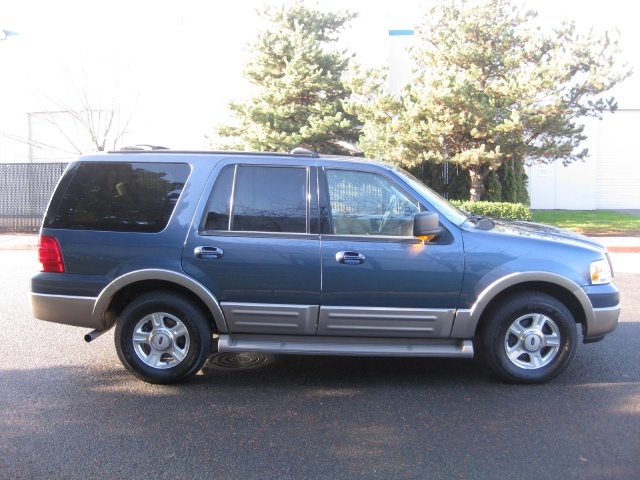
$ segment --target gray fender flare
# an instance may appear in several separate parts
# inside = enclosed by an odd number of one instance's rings
[[[500,278],[496,280],[488,286],[477,296],[476,300],[470,309],[459,309],[456,314],[451,334],[451,338],[472,338],[475,334],[478,323],[485,309],[493,299],[506,289],[521,284],[531,282],[542,282],[557,285],[571,292],[583,309],[587,326],[595,323],[595,315],[592,305],[587,295],[581,287],[571,280],[560,275],[548,272],[534,271],[532,272],[515,272]]]
[[[116,319],[108,319],[105,313],[112,299],[119,291],[128,286],[138,282],[153,280],[156,281],[163,281],[178,285],[187,289],[194,294],[203,302],[213,315],[217,331],[221,333],[227,333],[228,331],[224,315],[217,299],[206,287],[192,278],[184,274],[170,270],[156,269],[143,269],[124,274],[116,279],[103,289],[96,300],[92,315],[92,320],[95,325],[101,324],[105,330],[112,327]]]

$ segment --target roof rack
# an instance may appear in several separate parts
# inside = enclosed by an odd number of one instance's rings
[[[164,154],[201,154],[230,155],[239,156],[243,155],[254,156],[280,156],[289,157],[294,156],[298,157],[302,156],[314,158],[320,158],[319,154],[310,150],[299,147],[294,149],[290,153],[282,152],[248,151],[220,150],[173,150],[165,147],[149,145],[133,145],[135,146],[125,147],[119,150],[114,150],[107,152],[110,154],[141,154],[145,153]]]

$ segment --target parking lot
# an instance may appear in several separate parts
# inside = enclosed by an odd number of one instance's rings
[[[2,305],[0,312],[0,337],[4,362],[0,366],[0,478],[144,478],[315,479],[478,478],[563,479],[640,478],[640,254],[612,253],[624,305],[618,330],[598,344],[581,345],[569,369],[551,383],[535,386],[515,386],[497,382],[477,360],[281,356],[254,368],[232,368],[244,359],[227,358],[220,367],[211,363],[194,379],[176,386],[152,386],[136,380],[126,372],[117,359],[111,331],[89,345],[82,340],[85,330],[37,321],[30,314],[28,299],[29,278],[37,269],[33,250],[0,250]]]

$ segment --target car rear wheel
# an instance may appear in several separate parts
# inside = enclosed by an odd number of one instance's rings
[[[150,383],[174,383],[194,374],[201,369],[211,351],[212,333],[211,327],[202,311],[188,299],[170,292],[146,293],[138,297],[125,307],[116,324],[115,339],[117,353],[124,366],[137,377]]]
[[[577,345],[577,332],[575,320],[567,307],[554,297],[540,292],[520,292],[505,299],[492,313],[482,332],[482,339],[486,361],[497,376],[510,383],[541,383],[553,379],[566,368],[574,355]]]

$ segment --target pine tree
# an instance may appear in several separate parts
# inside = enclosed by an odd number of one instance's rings
[[[504,200],[503,195],[503,189],[500,177],[497,171],[491,169],[485,177],[483,185],[482,193],[482,197],[484,201],[493,202],[501,202]]]
[[[502,189],[501,201],[513,203],[516,203],[517,195],[517,180],[514,165],[514,161],[510,159],[502,163],[497,172],[500,178]]]
[[[516,178],[516,192],[515,203],[520,203],[524,205],[530,205],[530,199],[528,191],[528,177],[525,170],[523,162],[514,162],[514,171]]]
[[[350,111],[357,113],[364,124],[360,147],[368,155],[378,156],[409,166],[423,161],[452,162],[469,171],[471,181],[470,200],[480,200],[485,176],[506,161],[513,161],[520,168],[525,161],[553,162],[559,160],[566,164],[586,158],[587,150],[578,148],[585,138],[583,125],[576,123],[580,117],[589,116],[600,118],[604,111],[614,111],[617,106],[614,99],[600,96],[631,73],[616,66],[617,41],[607,34],[598,37],[591,33],[585,36],[578,34],[574,23],[564,23],[547,34],[533,26],[534,12],[524,11],[507,0],[439,0],[427,13],[417,29],[417,44],[412,53],[414,70],[411,81],[395,96],[386,91],[384,76],[376,72],[356,73],[349,83],[356,93],[349,104]]]
[[[345,52],[329,51],[329,45],[337,41],[339,32],[357,15],[349,12],[333,13],[307,8],[301,1],[279,7],[266,6],[259,13],[267,22],[269,27],[258,35],[251,48],[252,55],[244,74],[256,88],[253,97],[246,101],[230,103],[230,109],[237,120],[237,124],[218,127],[216,133],[227,141],[213,142],[220,146],[244,150],[288,151],[299,146],[323,153],[348,153],[339,142],[356,143],[358,136],[358,124],[355,116],[345,113],[342,103],[351,93],[345,89],[341,78],[351,59]]]

